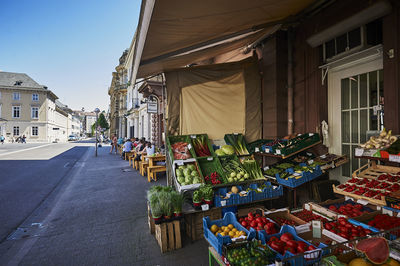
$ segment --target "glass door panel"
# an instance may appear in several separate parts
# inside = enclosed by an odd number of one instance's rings
[[[350,162],[342,167],[342,175],[346,177],[350,177],[352,173],[368,161],[354,158],[355,150],[361,143],[365,143],[367,139],[366,132],[369,130],[378,130],[378,126],[380,118],[376,115],[374,115],[373,106],[378,105],[383,100],[383,70],[378,70],[342,79],[341,82],[341,128],[342,154],[347,155],[350,160]]]

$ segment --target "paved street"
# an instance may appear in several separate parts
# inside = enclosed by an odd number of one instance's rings
[[[109,145],[99,148],[99,157],[94,157],[94,144],[89,141],[83,141],[87,143],[71,143],[44,145],[22,152],[8,151],[13,153],[6,155],[0,155],[0,220],[0,265],[208,265],[207,246],[205,240],[190,243],[186,241],[183,249],[161,254],[154,236],[148,232],[146,198],[146,190],[156,182],[150,184],[117,155],[108,155]],[[165,184],[164,176],[156,184]],[[18,161],[18,157],[24,158]]]

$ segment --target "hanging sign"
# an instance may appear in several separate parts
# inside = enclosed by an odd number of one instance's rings
[[[147,99],[147,113],[154,113],[158,114],[158,98],[156,96],[152,95],[150,95]]]

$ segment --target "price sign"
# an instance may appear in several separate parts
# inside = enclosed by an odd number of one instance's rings
[[[270,153],[270,150],[266,148],[265,151],[265,153]]]
[[[233,133],[233,135],[237,136],[239,133]]]
[[[264,172],[265,171],[269,169],[269,166],[265,166],[264,168]]]
[[[393,216],[393,211],[389,210],[385,208],[383,208],[382,211],[383,214],[388,214],[389,216]]]
[[[389,155],[389,161],[393,162],[400,163],[400,155]]]
[[[314,160],[310,160],[309,159],[308,164],[313,164]]]
[[[313,220],[312,223],[312,228],[313,238],[321,238],[322,230],[322,222],[319,220]]]
[[[276,149],[278,150],[274,151],[276,152],[276,154],[280,155],[281,154],[281,150]]]
[[[326,154],[320,156],[321,159],[325,159],[326,158]]]
[[[207,159],[208,161],[212,161],[213,159],[213,157],[208,157]]]
[[[204,204],[202,205],[201,206],[202,210],[205,211],[209,210],[209,205],[208,204]]]
[[[176,162],[178,166],[183,166],[184,164],[185,163],[181,160],[177,160]]]
[[[310,137],[314,135],[314,133],[309,133],[309,135]]]
[[[348,196],[345,196],[345,200],[347,201],[348,200],[353,200],[353,198]]]
[[[192,148],[191,144],[187,144],[189,145],[187,146],[189,150]]]
[[[221,206],[226,206],[226,200],[222,200],[221,202]]]
[[[255,152],[259,152],[260,151],[258,147],[255,147]]]
[[[355,156],[362,156],[364,152],[364,149],[360,148],[356,148],[355,151]]]
[[[191,135],[191,139],[192,137],[194,139],[198,137],[195,135]]]
[[[367,205],[369,202],[365,200],[359,199],[358,198],[357,203],[359,203],[363,205]]]
[[[308,203],[304,204],[304,208],[309,211],[311,211],[311,207],[310,204],[306,204]]]

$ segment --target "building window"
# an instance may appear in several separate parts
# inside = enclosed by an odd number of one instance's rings
[[[32,126],[32,136],[38,136],[38,127],[36,126]]]
[[[20,106],[13,106],[12,109],[12,117],[15,118],[20,118]]]
[[[36,119],[38,119],[39,108],[37,107],[31,107],[31,118]]]
[[[39,95],[37,94],[32,94],[32,101],[39,101]]]
[[[13,136],[19,136],[19,126],[14,126],[13,129]]]
[[[13,100],[20,100],[20,93],[18,92],[13,92]]]

